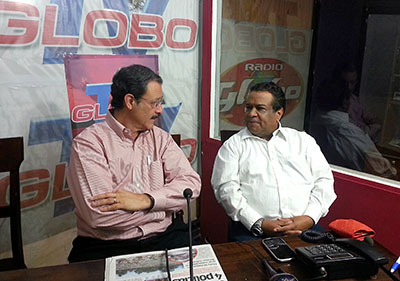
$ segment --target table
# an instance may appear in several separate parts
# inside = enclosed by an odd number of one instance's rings
[[[266,258],[274,268],[281,268],[286,272],[294,274],[300,280],[305,280],[308,274],[297,260],[290,263],[278,263],[273,260],[262,247],[260,240],[253,241],[240,243],[234,243],[214,244],[213,248],[226,275],[229,281],[244,280],[254,281],[261,280],[269,280],[261,263],[261,258]],[[0,280],[5,281],[40,281],[47,281],[51,280],[64,281],[104,281],[104,269],[105,267],[104,260],[97,260],[95,261],[84,262],[62,265],[4,272],[0,272]],[[304,242],[297,237],[289,237],[285,239],[292,248],[309,245],[308,243]],[[384,268],[389,269],[396,259],[395,256],[379,245],[375,246],[388,257],[389,262]],[[393,280],[380,269],[377,276],[374,280]],[[345,279],[348,280],[360,280],[358,279]]]
[[[265,271],[261,263],[261,259],[259,253],[270,262],[271,265],[276,269],[280,268],[286,272],[295,275],[298,280],[306,280],[309,276],[303,265],[298,261],[293,261],[289,263],[279,263],[272,259],[269,255],[263,248],[260,241],[255,241],[240,243],[230,243],[213,245],[214,250],[229,281],[242,280],[270,280],[266,276]],[[395,261],[397,257],[376,243],[375,247],[388,258],[389,262],[385,267],[388,271],[390,268]],[[297,247],[312,245],[303,241],[297,237],[288,237],[284,240],[294,249]],[[393,280],[380,268],[377,275],[373,280]],[[364,279],[340,279],[343,280],[366,280]],[[398,273],[396,276],[399,277]]]

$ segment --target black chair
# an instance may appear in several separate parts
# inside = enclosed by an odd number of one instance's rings
[[[0,139],[0,172],[9,172],[9,206],[0,206],[0,218],[10,218],[10,230],[11,240],[12,258],[0,259],[0,271],[12,270],[26,268],[24,260],[22,236],[21,223],[20,194],[20,188],[19,169],[24,157],[23,148],[23,137],[16,137],[12,138],[8,138]]]

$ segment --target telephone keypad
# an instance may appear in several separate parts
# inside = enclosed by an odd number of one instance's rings
[[[314,259],[322,259],[326,258],[331,259],[338,259],[352,257],[352,255],[339,246],[335,244],[324,244],[320,245],[312,246],[305,247],[305,251],[306,249]]]

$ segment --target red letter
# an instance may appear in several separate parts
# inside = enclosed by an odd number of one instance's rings
[[[79,105],[75,107],[74,107],[71,114],[72,120],[72,121],[76,123],[85,122],[89,121],[93,119],[93,106],[91,105]]]
[[[275,49],[276,44],[275,39],[276,36],[274,30],[270,28],[264,27],[257,27],[256,30],[256,45],[257,49],[261,52],[273,52]]]
[[[116,47],[120,47],[125,43],[127,34],[127,27],[128,21],[127,16],[123,13],[118,11],[104,10],[99,10],[95,11],[92,11],[87,15],[84,26],[84,31],[83,33],[84,37],[84,41],[88,44],[93,46]],[[96,30],[95,26],[97,21],[101,21],[102,20],[116,22],[118,26],[116,34],[114,37],[104,37],[102,38],[96,34]]]
[[[47,197],[49,189],[49,182],[50,174],[48,170],[44,169],[37,170],[33,170],[21,173],[20,176],[22,190],[21,193],[21,209],[31,207],[37,205],[45,200]],[[23,183],[24,180],[30,182],[34,181],[36,183],[23,186],[25,185]],[[28,196],[24,196],[24,194],[28,194]]]
[[[63,36],[58,36],[55,34],[56,28],[56,20],[58,13],[58,5],[46,5],[43,29],[42,42],[43,45],[54,46],[74,46],[74,47],[79,45],[79,36],[69,36],[71,37]]]
[[[12,2],[4,1],[0,1],[0,12],[8,11],[12,14],[19,14],[23,13],[27,17],[34,17],[38,19],[8,19],[8,27],[15,28],[8,32],[9,34],[4,34],[0,35],[0,45],[28,45],[33,42],[34,42],[37,37],[38,33],[39,19],[39,10],[34,6],[29,4],[23,3]],[[19,35],[8,35],[10,34],[18,34]]]
[[[170,20],[167,27],[166,36],[166,45],[171,48],[176,49],[190,49],[195,45],[197,34],[197,26],[195,22],[191,20],[187,19],[174,19]],[[189,29],[189,39],[185,42],[175,40],[174,36],[176,31],[177,27],[185,28]]]
[[[285,35],[284,40],[285,42],[283,46],[278,46],[277,44],[277,48],[276,51],[279,52],[285,53],[289,52],[289,32],[286,30],[283,34]]]
[[[255,27],[242,24],[238,24],[236,27],[235,34],[235,46],[237,51],[242,52],[253,52],[255,51],[254,40],[254,28]]]
[[[306,40],[305,35],[303,32],[299,32],[293,31],[290,35],[291,39],[290,42],[291,51],[294,53],[303,53],[305,50]]]
[[[188,160],[191,164],[192,162],[195,158],[196,152],[197,143],[196,139],[190,138],[189,139],[185,139],[181,141],[181,147],[188,146],[190,146],[190,153],[188,159]]]
[[[101,115],[99,114],[100,110],[100,104],[98,103],[97,102],[94,106],[94,115],[93,119],[96,120],[98,120],[105,119],[106,115],[106,114]]]
[[[54,183],[52,200],[57,200],[71,196],[70,193],[69,189],[64,189],[65,177],[66,163],[57,164],[55,170]]]
[[[160,48],[163,42],[163,35],[162,31],[164,23],[163,18],[159,16],[152,15],[136,14],[132,14],[130,34],[128,44],[128,48],[143,49],[156,49]]]

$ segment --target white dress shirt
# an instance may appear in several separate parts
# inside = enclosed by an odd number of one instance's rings
[[[240,221],[248,230],[260,218],[271,220],[279,218],[286,218],[303,215],[309,215],[316,224],[322,216],[326,215],[330,206],[336,198],[333,186],[333,176],[329,166],[319,147],[311,136],[303,132],[288,128],[284,128],[279,125],[278,129],[274,132],[272,138],[268,141],[253,135],[245,128],[228,139],[221,147],[215,160],[213,172],[211,181],[217,201],[224,207],[228,215],[235,221]]]

